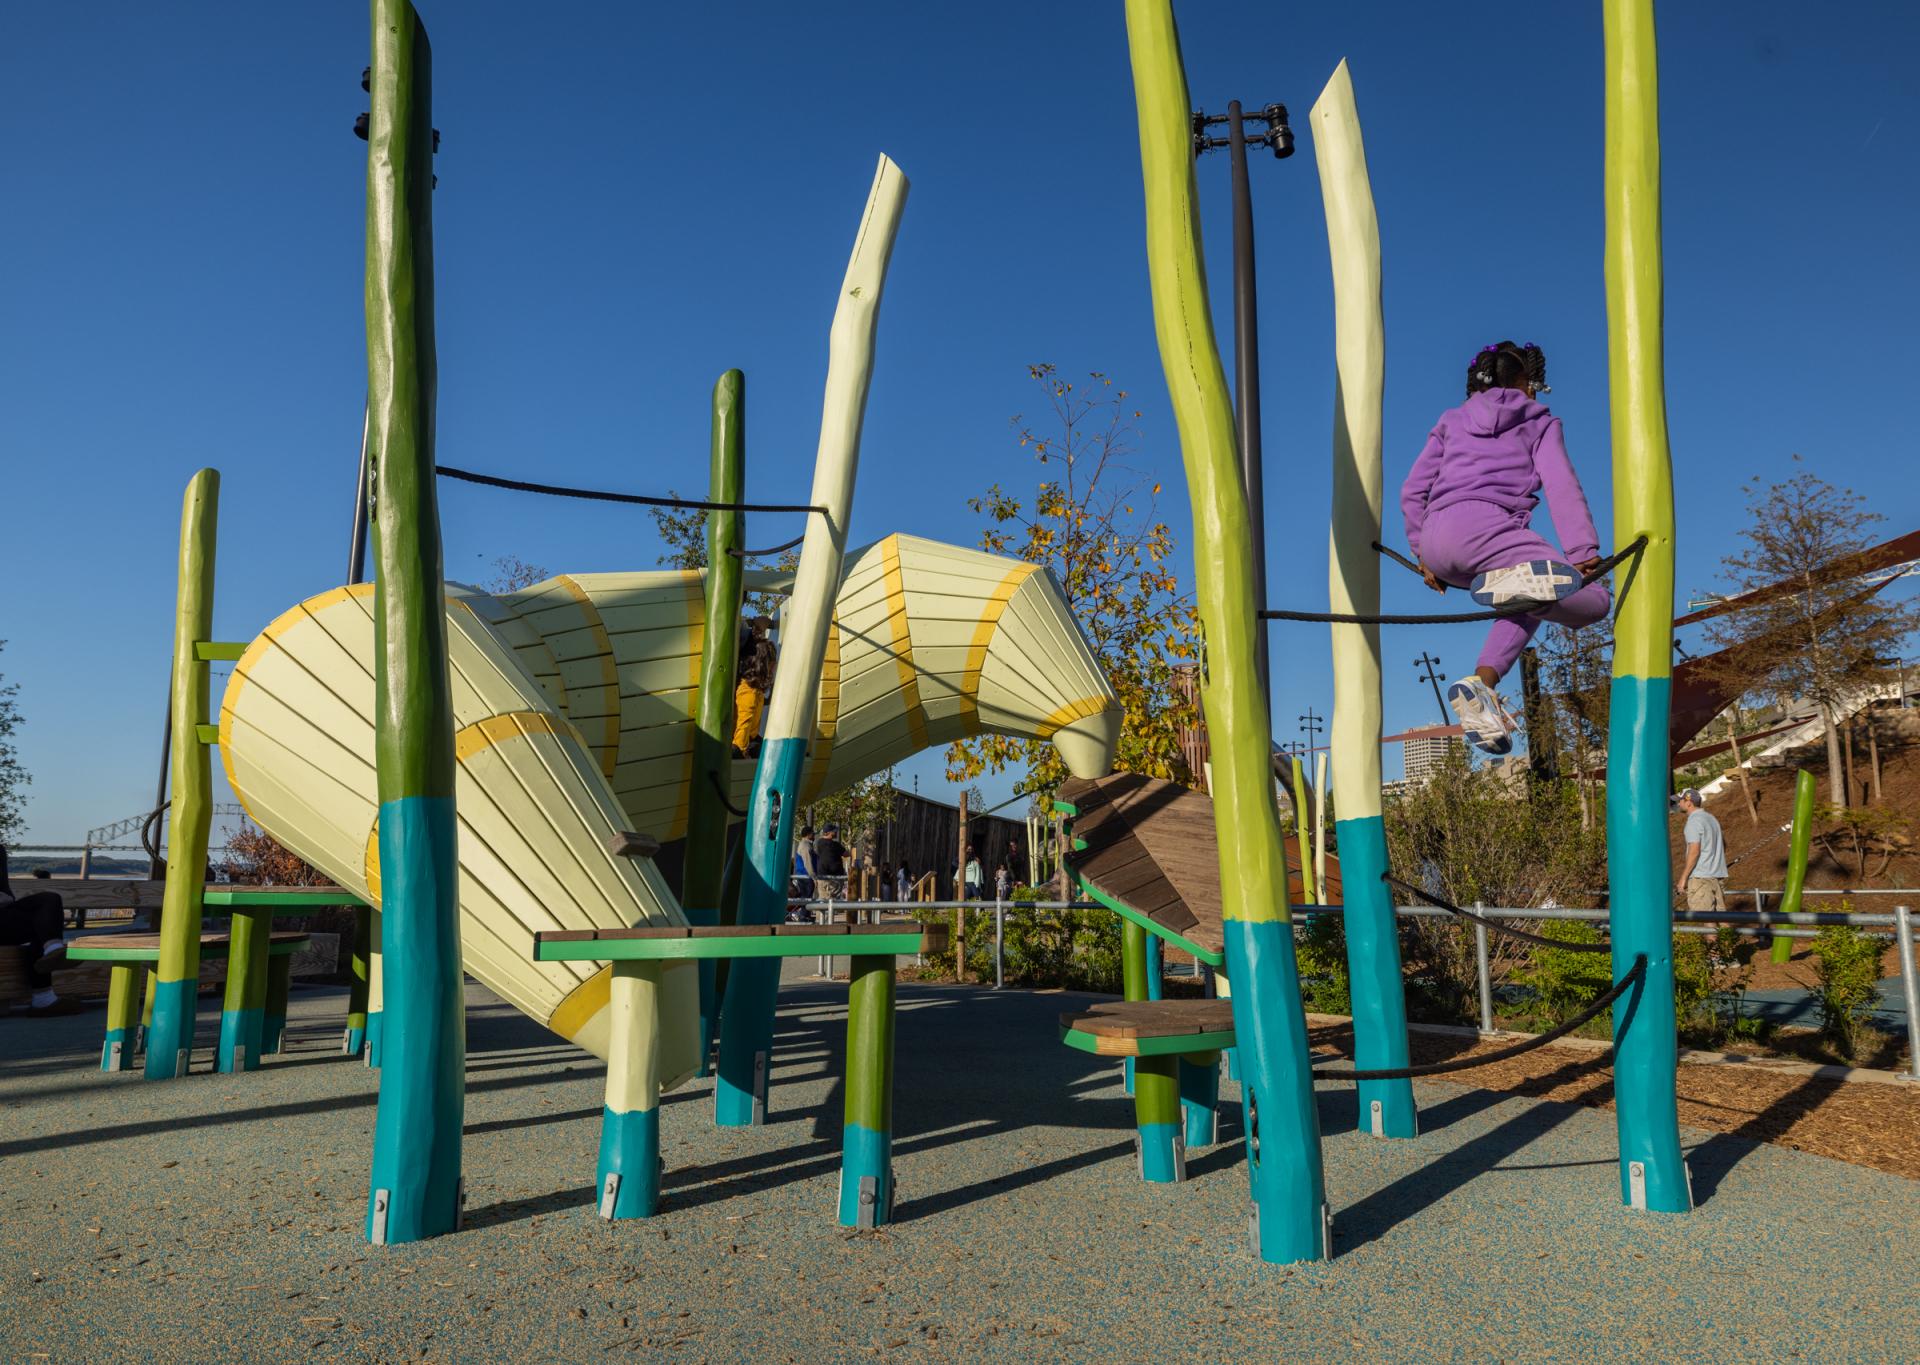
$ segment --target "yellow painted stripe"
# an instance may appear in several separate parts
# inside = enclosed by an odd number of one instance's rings
[[[1117,700],[1106,697],[1085,697],[1060,707],[1043,720],[1036,729],[1036,739],[1049,740],[1057,731],[1082,719],[1120,708]]]
[[[462,762],[487,749],[508,739],[539,734],[566,735],[570,727],[563,718],[544,712],[520,711],[493,716],[462,728],[455,735],[455,758]]]
[[[548,1028],[572,1042],[592,1018],[609,1005],[612,966],[605,965],[577,986],[560,1002],[547,1022]]]
[[[1025,582],[1037,566],[1032,564],[1020,564],[1006,575],[986,602],[970,643],[960,686],[962,721],[970,726],[977,724],[977,696],[984,662],[1000,620],[1010,599]]]
[[[918,671],[913,661],[911,636],[899,550],[899,537],[896,533],[882,543],[886,600],[894,657],[909,734],[915,753],[930,745],[918,682]]]
[[[377,901],[380,895],[379,819],[377,811],[366,840],[363,861],[363,874],[370,899]]]
[[[700,702],[701,675],[707,626],[705,610],[705,587],[703,575],[689,570],[684,585],[688,626],[688,684],[690,700],[690,719],[697,718]],[[698,724],[684,725],[685,742],[676,808],[668,828],[657,836],[665,841],[684,837],[689,816],[690,796],[694,775],[694,758]]]
[[[830,619],[826,647],[822,665],[813,750],[802,787],[803,801],[811,801],[818,796],[825,782],[837,736],[837,721],[841,684],[841,630],[836,616]]]
[[[607,713],[602,723],[604,739],[598,748],[597,758],[603,774],[611,781],[617,764],[620,728],[621,699],[617,668],[609,635],[597,608],[583,587],[569,575],[562,575],[554,580],[570,594],[581,608],[600,653],[602,668],[602,702]]]

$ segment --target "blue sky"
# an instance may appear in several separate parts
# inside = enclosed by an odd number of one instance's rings
[[[424,8],[435,46],[440,459],[471,468],[641,491],[704,483],[708,390],[728,365],[749,374],[749,490],[757,499],[805,500],[833,297],[877,152],[890,153],[914,181],[885,301],[853,528],[859,543],[898,530],[970,543],[979,529],[963,502],[993,480],[1028,489],[1039,470],[1009,436],[1008,417],[1038,407],[1027,364],[1112,374],[1144,409],[1141,478],[1166,482],[1162,511],[1186,538],[1181,470],[1149,319],[1133,107],[1117,4],[568,6],[565,25],[525,6],[475,1]],[[149,803],[165,684],[180,490],[201,464],[223,471],[217,635],[245,640],[290,603],[342,580],[364,374],[361,299],[364,146],[351,135],[368,38],[361,4],[14,6],[2,47],[8,154],[0,446],[9,530],[0,673],[21,686],[31,839],[61,842]],[[1906,400],[1920,367],[1916,261],[1919,7],[1668,4],[1661,13],[1669,394],[1680,520],[1681,592],[1709,586],[1738,529],[1740,484],[1785,477],[1795,451],[1826,477],[1871,493],[1893,533],[1919,525]],[[1201,107],[1286,101],[1298,124],[1340,57],[1351,60],[1382,228],[1389,346],[1387,479],[1396,486],[1475,348],[1502,335],[1541,342],[1603,540],[1610,521],[1602,282],[1600,33],[1597,4],[1529,6],[1498,26],[1475,26],[1458,5],[1180,6],[1191,91]],[[1271,571],[1275,603],[1323,604],[1331,390],[1331,290],[1311,146],[1288,162],[1255,161]],[[652,567],[657,550],[643,514],[443,486],[448,575],[482,581],[502,553],[567,572]],[[1386,647],[1388,727],[1430,722],[1433,702],[1409,661],[1424,647],[1464,671],[1479,637],[1460,628],[1393,632]],[[1276,734],[1331,702],[1324,628],[1275,627]],[[1227,337],[1227,161],[1215,154],[1199,166],[1220,328]],[[1387,609],[1432,609],[1417,581],[1394,573]],[[783,540],[799,527],[763,518],[750,540]],[[939,792],[937,756],[908,767]]]

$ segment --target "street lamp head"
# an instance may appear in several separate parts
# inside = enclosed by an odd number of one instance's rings
[[[1270,124],[1266,137],[1273,150],[1276,159],[1285,159],[1293,155],[1295,148],[1294,135],[1288,123],[1288,112],[1283,104],[1270,104],[1263,111],[1262,117]]]

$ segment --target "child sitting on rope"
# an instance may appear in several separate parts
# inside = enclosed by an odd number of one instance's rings
[[[1611,604],[1607,585],[1600,580],[1583,586],[1583,576],[1599,570],[1598,541],[1585,497],[1566,450],[1561,423],[1535,396],[1547,392],[1545,355],[1538,346],[1505,341],[1483,348],[1468,366],[1467,401],[1439,418],[1400,492],[1406,535],[1427,585],[1441,594],[1450,586],[1469,587],[1474,601],[1491,608],[1525,600],[1551,603],[1539,611],[1494,620],[1473,673],[1449,685],[1448,700],[1470,742],[1490,755],[1510,752],[1514,725],[1493,689],[1518,658],[1544,619],[1576,629],[1604,618]],[[1564,555],[1531,529],[1530,518],[1544,489]]]

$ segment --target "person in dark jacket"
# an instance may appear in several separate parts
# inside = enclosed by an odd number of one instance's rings
[[[60,999],[54,989],[50,967],[64,958],[64,905],[58,893],[43,891],[16,896],[8,878],[8,860],[6,846],[0,843],[0,943],[27,948],[27,969],[33,993],[27,1012],[36,1015],[64,1014],[76,1012],[83,1007],[76,1001]]]

